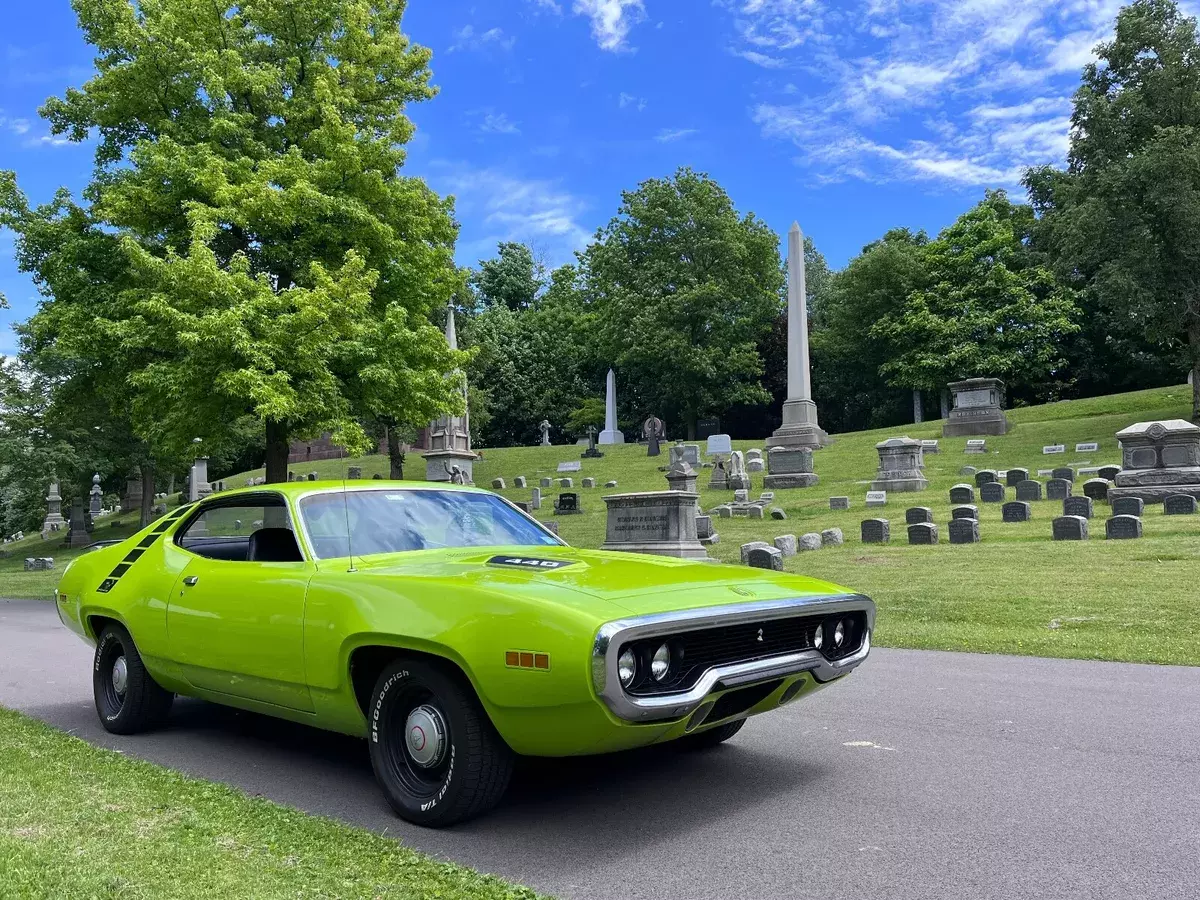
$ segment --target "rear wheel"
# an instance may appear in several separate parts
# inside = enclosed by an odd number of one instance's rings
[[[470,687],[438,665],[423,660],[401,659],[386,667],[376,682],[369,710],[369,745],[373,769],[389,803],[403,819],[423,826],[440,827],[471,819],[494,807],[502,797],[511,776],[513,755],[492,725]]]
[[[686,736],[678,740],[681,749],[696,750],[712,748],[730,739],[740,731],[745,723],[746,719],[739,719],[695,734]]]
[[[149,730],[161,724],[168,714],[174,695],[158,685],[146,670],[139,653],[127,630],[120,625],[110,624],[103,629],[97,642],[93,671],[93,688],[96,708],[103,727],[111,733],[126,735]]]

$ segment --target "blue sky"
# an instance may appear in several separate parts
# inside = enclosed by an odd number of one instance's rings
[[[719,179],[742,211],[754,211],[781,234],[796,219],[836,267],[892,226],[938,231],[979,198],[987,186],[1017,187],[1025,165],[1064,162],[1071,94],[1095,44],[1110,34],[1119,3],[1112,0],[530,0],[411,0],[404,28],[415,41],[431,47],[439,96],[410,110],[419,130],[407,168],[439,191],[456,195],[461,223],[459,262],[473,265],[501,240],[529,241],[551,265],[567,261],[618,208],[620,191],[688,164]],[[6,30],[0,41],[0,168],[16,169],[21,186],[40,203],[62,184],[77,192],[87,181],[93,151],[50,137],[36,110],[45,98],[87,80],[91,58],[66,0],[45,0],[5,10]],[[8,323],[28,317],[36,300],[33,286],[14,269],[10,236],[0,235],[0,288],[14,308],[0,312],[0,352],[12,352]]]

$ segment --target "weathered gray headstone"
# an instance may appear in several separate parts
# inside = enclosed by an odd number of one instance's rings
[[[1043,455],[1051,455],[1062,454],[1066,452],[1065,444],[1056,444],[1054,445],[1049,445],[1043,446],[1042,451]]]
[[[708,559],[708,553],[698,537],[696,507],[699,495],[678,491],[667,491],[608,495],[603,498],[607,508],[606,540],[600,549],[629,552],[635,552],[689,559]]]
[[[1100,446],[1098,442],[1084,442],[1075,444],[1075,453],[1088,453],[1097,452]]]
[[[1032,517],[1032,508],[1029,502],[1021,501],[1011,501],[1004,504],[1002,508],[1002,521],[1008,523],[1017,523],[1030,521]]]
[[[698,539],[703,543],[715,543],[718,537],[713,527],[711,516],[705,515],[698,515],[696,518],[696,529]]]
[[[931,523],[918,523],[907,527],[908,541],[910,545],[933,545],[938,543],[938,525]]]
[[[999,482],[988,482],[980,487],[980,500],[985,503],[1003,503],[1006,499],[1006,488],[1004,484]]]
[[[1076,516],[1088,519],[1092,518],[1094,514],[1094,502],[1091,497],[1083,496],[1070,496],[1063,499],[1063,512],[1064,516]]]
[[[813,473],[813,450],[806,448],[770,447],[767,453],[767,470],[769,474],[764,477],[764,488],[786,488],[809,487],[819,483],[819,476]],[[747,471],[762,471],[762,468],[751,470],[747,462]]]
[[[732,444],[730,435],[726,434],[714,434],[707,437],[707,455],[711,456],[715,455],[728,456],[732,451]]]
[[[778,536],[774,538],[774,546],[780,551],[783,556],[788,557],[796,555],[798,547],[798,540],[796,535],[792,534]]]
[[[542,501],[541,487],[535,487],[531,489],[532,495],[530,505],[533,510],[540,510]]]
[[[1073,483],[1068,480],[1060,478],[1052,478],[1046,484],[1046,498],[1049,500],[1061,500],[1072,495],[1073,491]]]
[[[741,561],[744,565],[748,564],[750,551],[761,548],[768,548],[772,546],[764,541],[752,541],[741,545],[740,550]]]
[[[877,518],[862,520],[860,527],[860,538],[863,543],[888,543],[890,539],[890,526],[888,520]]]
[[[506,489],[505,478],[499,477],[492,480],[491,484],[492,490],[502,490]]]
[[[865,500],[865,505],[869,508],[874,508],[885,507],[887,504],[887,492],[884,490],[872,490],[867,492]]]
[[[1109,482],[1101,478],[1095,478],[1084,481],[1083,488],[1084,495],[1096,501],[1102,501],[1107,499],[1109,488]]]
[[[987,452],[986,447],[986,441],[982,439],[973,439],[967,441],[964,453],[969,454],[984,454]]]
[[[934,522],[932,509],[928,507],[912,507],[907,509],[905,515],[906,525],[925,523],[930,523]]]
[[[582,488],[596,488],[596,481],[594,477],[584,477],[581,482]]]
[[[1117,433],[1123,456],[1122,468],[1115,478],[1116,486],[1110,493],[1110,498],[1118,496],[1138,496],[1147,502],[1160,502],[1170,494],[1187,494],[1195,497],[1200,496],[1200,427],[1183,420],[1173,420],[1138,423]]]
[[[1197,513],[1197,499],[1191,495],[1183,494],[1172,494],[1165,497],[1163,501],[1163,509],[1164,515],[1190,515]]]
[[[1107,465],[1099,467],[1097,474],[1100,477],[1110,481],[1115,481],[1121,467],[1112,465]]]
[[[1026,480],[1019,483],[1016,487],[1016,496],[1019,501],[1041,501],[1043,496],[1043,488],[1040,482],[1032,480]]]
[[[943,429],[943,436],[984,435],[1004,435],[1009,428],[1003,409],[1005,397],[1005,385],[1002,380],[993,378],[972,378],[949,384],[948,388],[952,396],[951,407]]]
[[[809,552],[821,549],[823,545],[822,538],[819,533],[807,533],[799,536],[798,547],[798,552]]]
[[[1122,515],[1132,516],[1140,518],[1144,513],[1144,501],[1138,497],[1127,496],[1113,499],[1111,505],[1112,512],[1113,516]]]
[[[571,488],[574,486],[573,482],[573,478],[569,477],[564,477],[559,479],[558,480],[558,486],[561,488]]]
[[[1073,483],[1075,479],[1075,471],[1070,467],[1055,467],[1052,472],[1052,477],[1056,479],[1061,479],[1069,481]]]
[[[1052,533],[1054,541],[1065,540],[1088,540],[1088,519],[1078,516],[1070,516],[1064,515],[1053,520],[1052,527]]]
[[[822,546],[842,546],[844,543],[844,535],[841,528],[833,527],[835,528],[823,529],[820,535]]]
[[[829,497],[829,508],[832,510],[850,510],[850,498],[845,496],[841,497]]]
[[[921,470],[922,460],[921,441],[906,437],[898,437],[879,442],[876,446],[879,457],[879,468],[871,485],[871,491],[911,492],[925,490],[929,485]]]
[[[349,480],[360,480],[362,477],[362,468],[359,466],[349,466],[347,470],[347,476]]]
[[[539,483],[542,488],[548,488],[553,487],[554,482],[551,477],[541,477]]]
[[[751,486],[751,480],[745,468],[744,456],[742,452],[736,450],[731,453],[727,466],[726,475],[727,488],[735,490],[748,490]]]
[[[755,547],[747,554],[747,564],[752,567],[778,571],[783,571],[783,559],[781,551],[774,547]]]
[[[960,476],[974,477],[977,472],[977,468],[973,466],[962,466],[959,471]]]
[[[554,534],[558,536],[559,532],[558,523],[555,521],[542,521],[540,524]]]
[[[951,513],[953,518],[957,518],[978,519],[978,507],[974,505],[965,504],[952,507]]]
[[[525,476],[516,476],[514,479],[514,488],[521,489],[525,489],[527,485],[527,480]]]
[[[1018,484],[1029,479],[1029,469],[1018,467],[1009,469],[1006,474],[1006,483],[1008,487],[1016,488]]]
[[[1142,538],[1143,533],[1143,523],[1140,517],[1132,515],[1121,514],[1113,516],[1106,521],[1106,539],[1111,540]]]
[[[746,511],[749,518],[752,519],[762,520],[764,517],[764,510],[762,506],[756,505],[750,505]]]
[[[607,488],[614,488],[618,487],[618,482],[615,480],[610,480],[605,482],[604,487]]]
[[[991,469],[982,469],[977,471],[974,477],[975,483],[977,487],[981,487],[983,484],[998,481],[998,477],[996,471]]]
[[[772,507],[770,510],[770,515],[773,520],[787,520],[787,513],[780,507]]]
[[[948,526],[950,544],[957,544],[978,543],[980,539],[979,522],[975,519],[956,518],[951,520]]]
[[[694,469],[698,469],[701,467],[700,448],[699,444],[677,444],[669,447],[669,459],[670,463],[675,463],[681,461],[686,463]]]
[[[557,473],[578,472],[582,470],[582,463],[579,461],[568,461],[558,463],[557,468]]]
[[[924,454],[940,454],[940,442],[935,439],[921,439],[922,450]]]
[[[765,463],[760,457],[759,459],[746,460],[746,471],[749,473],[762,473],[765,469]]]
[[[952,504],[973,503],[975,499],[975,490],[973,486],[966,484],[957,484],[950,489],[949,499]]]

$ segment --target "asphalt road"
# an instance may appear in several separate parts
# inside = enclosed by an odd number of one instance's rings
[[[604,758],[526,763],[499,810],[468,825],[438,832],[414,828],[394,817],[375,788],[364,742],[194,701],[178,701],[167,731],[125,739],[103,733],[93,709],[89,677],[90,649],[60,626],[50,603],[0,600],[0,701],[93,742],[308,810],[388,833],[419,849],[568,898],[1056,898],[1200,897],[1200,669],[876,649],[854,676],[807,701],[754,720],[730,743],[710,753],[683,754],[665,748]]]

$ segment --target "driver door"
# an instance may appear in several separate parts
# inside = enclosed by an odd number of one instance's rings
[[[305,675],[303,648],[303,624],[307,587],[315,568],[298,547],[286,502],[280,494],[265,492],[207,501],[180,529],[173,541],[189,559],[172,592],[167,613],[168,650],[187,680],[197,688],[307,712],[314,711]]]

